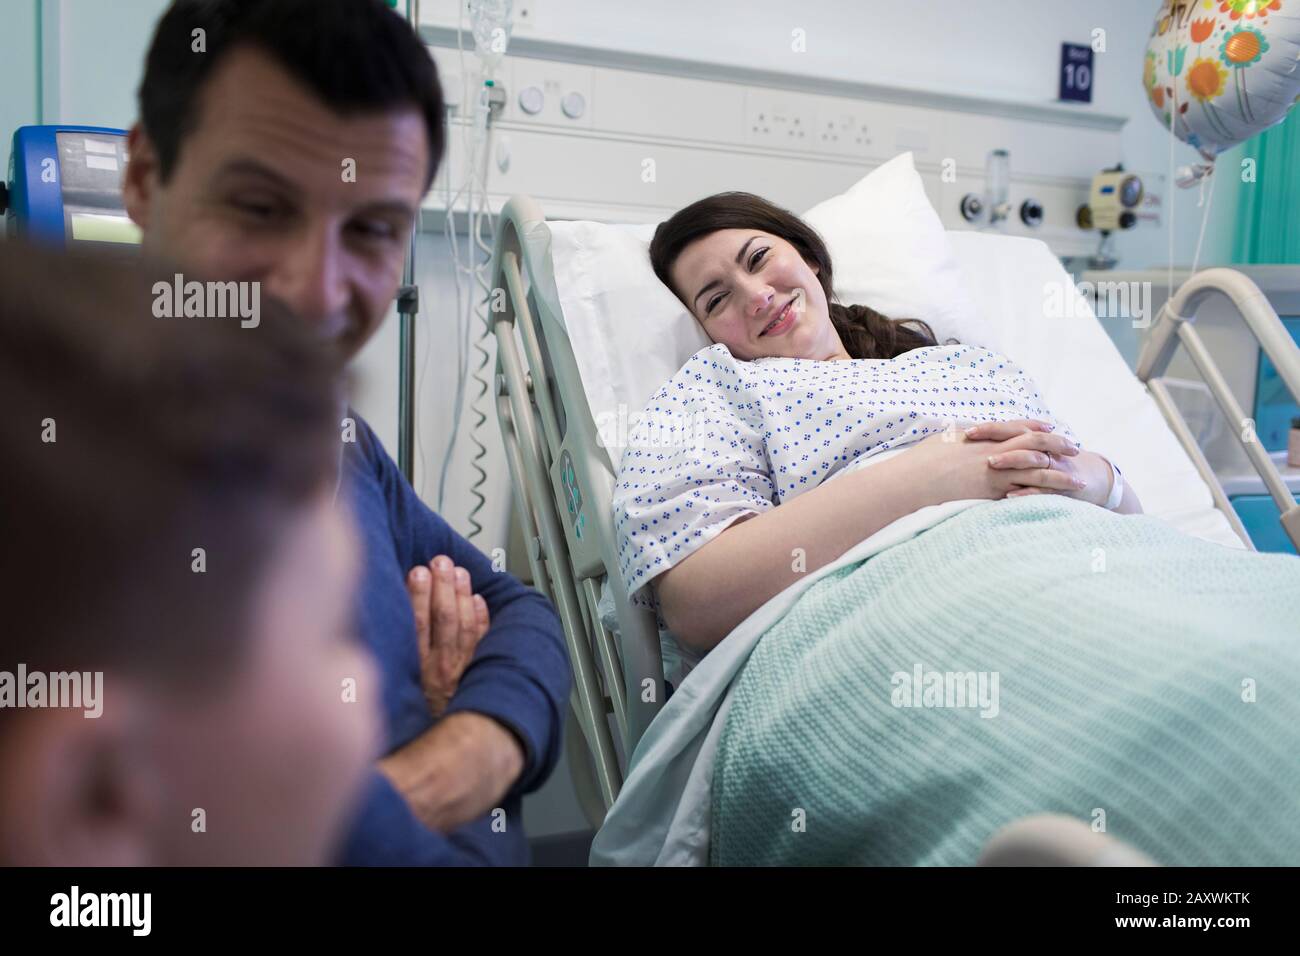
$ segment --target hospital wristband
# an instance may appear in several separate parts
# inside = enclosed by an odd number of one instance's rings
[[[1124,483],[1121,472],[1109,459],[1105,459],[1110,467],[1112,471],[1113,478],[1110,493],[1104,507],[1108,510],[1113,511],[1119,506],[1123,499],[1124,493]]]

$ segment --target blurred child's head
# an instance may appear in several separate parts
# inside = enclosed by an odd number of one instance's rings
[[[238,319],[153,317],[153,279],[170,280],[168,272],[38,251],[12,242],[0,244],[0,506],[4,528],[0,559],[0,863],[52,865],[316,863],[325,860],[373,751],[378,725],[371,665],[350,636],[351,604],[357,558],[351,523],[332,506],[340,446],[337,367],[304,326],[266,306],[257,328],[241,328]],[[48,706],[67,702],[75,672],[83,677],[84,706]]]

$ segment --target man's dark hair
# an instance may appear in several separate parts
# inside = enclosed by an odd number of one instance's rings
[[[242,45],[259,48],[343,116],[413,107],[421,111],[427,128],[430,162],[426,187],[431,184],[444,153],[444,101],[433,59],[409,23],[379,0],[175,0],[158,23],[147,57],[139,92],[140,116],[145,131],[157,149],[162,180],[167,181],[176,165],[184,138],[198,126],[201,89],[226,54]],[[202,29],[205,53],[194,53],[195,31]]]
[[[336,487],[339,450],[339,356],[282,306],[263,298],[259,325],[245,329],[237,318],[155,318],[155,280],[169,284],[175,270],[149,264],[73,256],[12,241],[0,245],[0,444],[6,455],[0,474],[0,570],[7,619],[0,629],[0,671],[24,662],[31,670],[103,670],[164,677],[169,687],[188,679],[203,683],[239,664],[263,576],[289,523]],[[195,548],[203,548],[206,569],[197,573]]]

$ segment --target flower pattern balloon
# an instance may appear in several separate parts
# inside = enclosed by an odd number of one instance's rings
[[[1143,83],[1154,114],[1165,128],[1198,150],[1206,161],[1281,121],[1300,98],[1300,0],[1163,0],[1152,28],[1143,69]]]

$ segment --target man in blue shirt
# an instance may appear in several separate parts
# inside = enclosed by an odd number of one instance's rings
[[[400,285],[407,240],[444,150],[444,108],[434,64],[410,26],[378,0],[176,0],[158,23],[140,89],[140,120],[131,132],[124,194],[130,216],[143,228],[145,249],[170,257],[199,276],[261,284],[261,291],[286,303],[350,358],[377,331]],[[389,737],[341,859],[359,864],[527,863],[519,814],[521,796],[542,783],[558,761],[570,675],[558,621],[545,599],[502,571],[422,503],[363,421],[342,408],[341,494],[354,508],[366,553],[358,629],[380,665]]]

